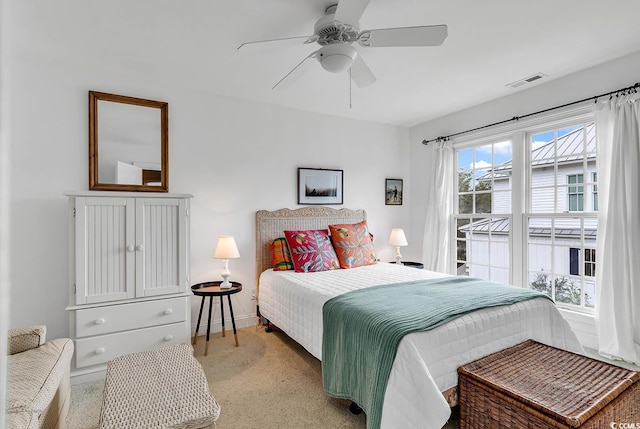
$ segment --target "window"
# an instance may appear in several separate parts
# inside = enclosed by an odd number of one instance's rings
[[[597,214],[585,204],[585,177],[594,177],[596,166],[595,127],[592,122],[563,128],[547,130],[528,134],[529,180],[532,191],[529,195],[526,214],[528,229],[526,245],[528,256],[527,266],[529,287],[549,294],[558,304],[581,309],[589,309],[594,306],[595,290],[595,279],[589,274],[594,272],[596,265],[589,265],[597,234]]]
[[[571,275],[580,275],[579,270],[579,249],[577,248],[570,248],[570,266],[569,270]]]
[[[509,173],[511,162],[511,140],[510,141],[488,142],[478,146],[457,151],[457,212],[455,216],[456,232],[456,259],[457,273],[505,283],[510,283],[511,178]]]
[[[584,268],[584,275],[590,277],[595,277],[596,261],[596,250],[587,248],[585,249]]]
[[[569,261],[570,266],[569,270],[571,275],[582,275],[590,277],[595,277],[595,266],[596,262],[595,258],[596,250],[591,248],[584,248],[584,270],[581,274],[579,269],[580,265],[580,248],[569,248],[570,252]]]
[[[583,174],[573,174],[567,176],[569,202],[568,203],[569,211],[584,211],[584,197],[583,193],[584,189],[583,182]]]
[[[454,217],[456,247],[455,258],[459,275],[466,275],[529,287],[547,294],[559,305],[582,311],[591,312],[595,304],[595,243],[597,235],[597,191],[595,127],[586,113],[586,121],[577,120],[553,127],[538,126],[534,129],[519,129],[506,137],[482,139],[467,145],[455,145],[457,168],[456,212]],[[513,165],[524,166],[514,171]]]

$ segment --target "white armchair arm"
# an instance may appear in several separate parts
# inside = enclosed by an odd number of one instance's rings
[[[35,348],[45,343],[46,337],[46,326],[41,325],[31,327],[10,329],[8,335],[8,354],[11,355]]]

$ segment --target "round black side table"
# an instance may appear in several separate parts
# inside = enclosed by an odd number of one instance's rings
[[[401,261],[401,264],[406,266],[409,267],[420,269],[424,269],[424,264],[419,262],[403,261]],[[395,261],[390,261],[390,263],[395,263]]]
[[[231,295],[242,291],[242,284],[238,282],[231,282],[233,287],[227,288],[220,288],[222,281],[215,281],[200,283],[190,287],[194,295],[202,297],[197,324],[192,343],[194,346],[196,344],[204,305],[206,298],[209,297],[209,311],[205,350],[205,357],[208,353],[210,334],[212,311],[212,301],[214,296],[221,297],[220,302],[222,329],[222,336],[226,337],[223,303],[223,297],[227,296],[235,340],[236,347],[239,346],[231,299]]]

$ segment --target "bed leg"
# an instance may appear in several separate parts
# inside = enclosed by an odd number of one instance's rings
[[[268,319],[264,319],[266,320],[266,325],[265,332],[269,333],[273,331],[270,321]]]
[[[352,414],[357,415],[361,414],[363,411],[355,402],[351,402],[349,409]]]

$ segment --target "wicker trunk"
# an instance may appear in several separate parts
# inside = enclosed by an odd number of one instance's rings
[[[528,340],[515,346],[487,356],[459,368],[460,429],[501,428],[555,428],[608,429],[614,427],[640,427],[640,373],[598,361],[593,359]],[[638,426],[620,426],[621,422]]]

